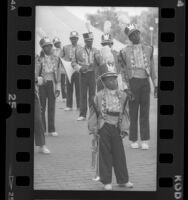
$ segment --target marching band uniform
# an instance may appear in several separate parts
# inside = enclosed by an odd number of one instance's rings
[[[40,59],[40,63],[35,66],[35,69],[36,77],[42,78],[43,82],[39,87],[39,93],[42,110],[42,119],[45,132],[47,131],[46,128],[46,122],[45,118],[46,104],[48,99],[48,133],[52,134],[53,136],[57,136],[57,134],[55,131],[55,108],[56,92],[60,91],[60,83],[61,79],[60,68],[60,59],[52,53],[51,55],[46,55],[46,54]],[[40,45],[42,49],[45,45],[53,45],[49,38],[45,37],[40,40]]]
[[[66,78],[67,88],[67,110],[72,109],[73,103],[73,88],[75,84],[75,89],[76,99],[77,109],[81,108],[80,107],[80,87],[79,76],[79,72],[75,71],[72,76],[71,79],[71,83],[69,82],[68,77]],[[83,48],[79,45],[73,46],[71,43],[70,45],[63,46],[63,49],[61,53],[61,57],[67,61],[74,62],[76,62],[76,58],[75,57],[76,51],[79,51],[79,49]],[[76,37],[77,39],[78,37],[78,33],[76,31],[72,31],[70,34],[70,38]]]
[[[65,70],[62,64],[61,65],[61,92],[63,101],[65,98],[66,100],[66,75]],[[54,50],[54,54],[58,57],[62,56],[61,55],[62,48],[57,48],[57,46]],[[53,41],[54,47],[56,43],[61,43],[60,39],[56,37],[53,39]]]
[[[91,105],[92,99],[95,94],[96,87],[95,74],[95,69],[96,65],[95,60],[95,56],[97,52],[98,51],[94,48],[93,47],[89,48],[85,45],[86,46],[80,49],[76,53],[76,59],[79,65],[83,67],[83,68],[80,69],[80,93],[81,91],[80,98],[80,118],[79,116],[78,120],[85,120],[87,112],[87,92],[89,92],[89,106]],[[83,34],[84,39],[85,41],[90,40],[92,41],[93,39],[93,35],[90,31],[90,33],[87,33]]]
[[[111,90],[105,87],[97,93],[95,97],[94,96],[93,106],[90,107],[90,115],[88,121],[88,128],[91,134],[95,134],[99,135],[99,172],[100,180],[104,185],[104,189],[108,190],[112,189],[111,185],[112,179],[112,167],[114,167],[117,183],[121,186],[129,187],[133,187],[133,184],[129,182],[129,178],[128,173],[126,161],[124,149],[121,135],[129,132],[129,119],[126,111],[125,110],[125,103],[127,98],[126,93],[122,92],[118,89],[114,90]],[[118,77],[114,66],[109,66],[108,64],[104,64],[100,67],[99,76],[101,80],[105,77],[113,76]]]
[[[35,93],[35,115],[34,119],[35,121],[34,125],[35,124],[34,128],[35,138],[35,142],[36,146],[41,146],[45,145],[44,127],[43,126],[41,115],[41,110],[39,98],[38,94]]]
[[[150,147],[143,142],[150,139],[149,117],[150,99],[150,90],[149,75],[151,77],[154,87],[157,87],[157,78],[154,66],[153,51],[153,47],[151,46],[139,43],[140,44],[135,44],[129,45],[120,52],[121,56],[121,62],[124,69],[125,75],[125,79],[130,89],[134,96],[134,100],[129,102],[130,124],[130,133],[129,138],[132,143],[132,148],[138,148],[137,142],[138,138],[138,112],[140,107],[140,134],[143,146],[147,146],[144,148],[147,149]],[[135,31],[140,31],[133,25],[126,29],[125,33],[129,36]]]
[[[49,154],[50,152],[45,145],[45,140],[44,129],[41,114],[41,106],[38,91],[38,77],[35,77],[35,101],[34,118],[34,133],[35,145],[40,147],[40,152],[44,153],[45,154]],[[39,58],[36,58],[35,62],[35,66],[39,61]]]

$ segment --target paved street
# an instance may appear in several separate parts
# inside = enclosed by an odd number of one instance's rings
[[[81,122],[75,121],[80,113],[77,111],[65,112],[63,109],[66,105],[59,99],[57,103],[56,114],[56,127],[59,137],[46,136],[46,141],[47,145],[51,151],[51,155],[44,155],[37,153],[35,147],[34,157],[34,189],[39,190],[102,190],[102,183],[93,181],[92,179],[95,173],[91,168],[91,137],[88,133],[87,126],[87,122]],[[128,138],[124,139],[124,144],[128,166],[130,181],[134,183],[134,189],[119,188],[115,185],[116,183],[115,177],[113,175],[113,186],[114,190],[125,190],[140,191],[144,190],[148,191],[152,191],[156,189],[156,156],[157,126],[156,122],[157,118],[157,100],[152,97],[151,95],[150,122],[151,135],[150,150],[147,151],[139,149],[134,150],[129,147]]]

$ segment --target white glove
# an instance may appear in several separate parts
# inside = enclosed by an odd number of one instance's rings
[[[79,71],[81,67],[79,64],[76,64],[74,68],[75,70],[75,71],[79,72]]]
[[[38,79],[38,84],[39,86],[43,85],[44,81],[43,77],[40,76],[36,79]]]

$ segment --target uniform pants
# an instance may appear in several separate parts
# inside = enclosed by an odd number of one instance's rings
[[[43,126],[41,114],[41,107],[39,99],[37,95],[35,93],[35,105],[34,120],[34,134],[35,142],[36,146],[41,146],[45,145],[44,127]]]
[[[66,97],[66,75],[65,74],[61,74],[61,88],[62,98],[65,99]]]
[[[76,100],[77,108],[80,108],[80,89],[79,74],[80,73],[76,72],[72,75],[71,80],[71,84],[68,79],[68,77],[66,81],[67,85],[67,107],[68,107],[72,108],[73,104],[73,89],[75,84],[75,88]]]
[[[135,99],[134,101],[129,101],[129,105],[130,123],[130,130],[129,139],[134,142],[138,140],[138,117],[139,115],[140,127],[140,137],[142,141],[144,140],[148,140],[150,139],[149,122],[149,118],[150,98],[150,84],[148,78],[145,79],[133,78],[130,81],[130,88],[134,95]]]
[[[128,182],[129,176],[128,178],[128,173],[125,154],[124,148],[121,136],[120,135],[119,128],[116,127],[107,123],[103,124],[105,125],[99,130],[100,139],[99,137],[99,173],[100,179],[103,184],[110,184],[112,181],[112,167],[114,168],[115,176],[116,176],[116,180],[118,184],[123,184]]]
[[[47,81],[44,85],[40,86],[39,87],[39,91],[40,99],[42,110],[42,119],[45,133],[47,131],[46,128],[46,122],[45,118],[46,106],[48,100],[48,133],[55,132],[55,99],[53,83],[52,81]]]
[[[89,71],[86,73],[80,73],[80,116],[85,117],[86,117],[87,111],[87,103],[88,99],[87,93],[89,93],[89,108],[92,104],[92,100],[95,95],[96,86],[95,73],[94,71]]]

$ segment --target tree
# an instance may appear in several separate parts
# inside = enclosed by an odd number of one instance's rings
[[[150,27],[153,27],[153,43],[154,45],[158,45],[158,25],[156,19],[158,19],[158,10],[155,8],[149,8],[148,11],[144,11],[138,16],[129,16],[128,13],[121,11],[122,12],[117,11],[115,7],[110,7],[112,8],[103,8],[102,10],[98,10],[96,14],[89,14],[88,13],[87,18],[94,27],[99,29],[99,30],[103,31],[104,21],[109,20],[112,24],[112,31],[111,33],[113,37],[123,43],[127,43],[129,42],[126,35],[125,36],[124,31],[121,26],[120,17],[119,19],[120,14],[126,18],[129,18],[129,23],[132,23],[137,24],[142,36],[144,42],[150,45],[151,37]]]
[[[119,24],[118,15],[115,8],[113,7],[109,8],[103,8],[102,10],[98,10],[96,14],[89,14],[88,13],[87,18],[94,27],[99,29],[99,30],[103,31],[104,23],[107,20],[111,22],[112,26],[112,31],[111,33],[113,37],[123,43],[125,43],[126,37],[121,28]]]
[[[150,8],[148,11],[145,11],[140,14],[142,15],[132,18],[132,22],[136,23],[138,26],[141,32],[143,40],[145,43],[150,44],[151,42],[151,36],[150,27],[153,27],[153,44],[156,46],[158,46],[158,13],[157,9]]]

